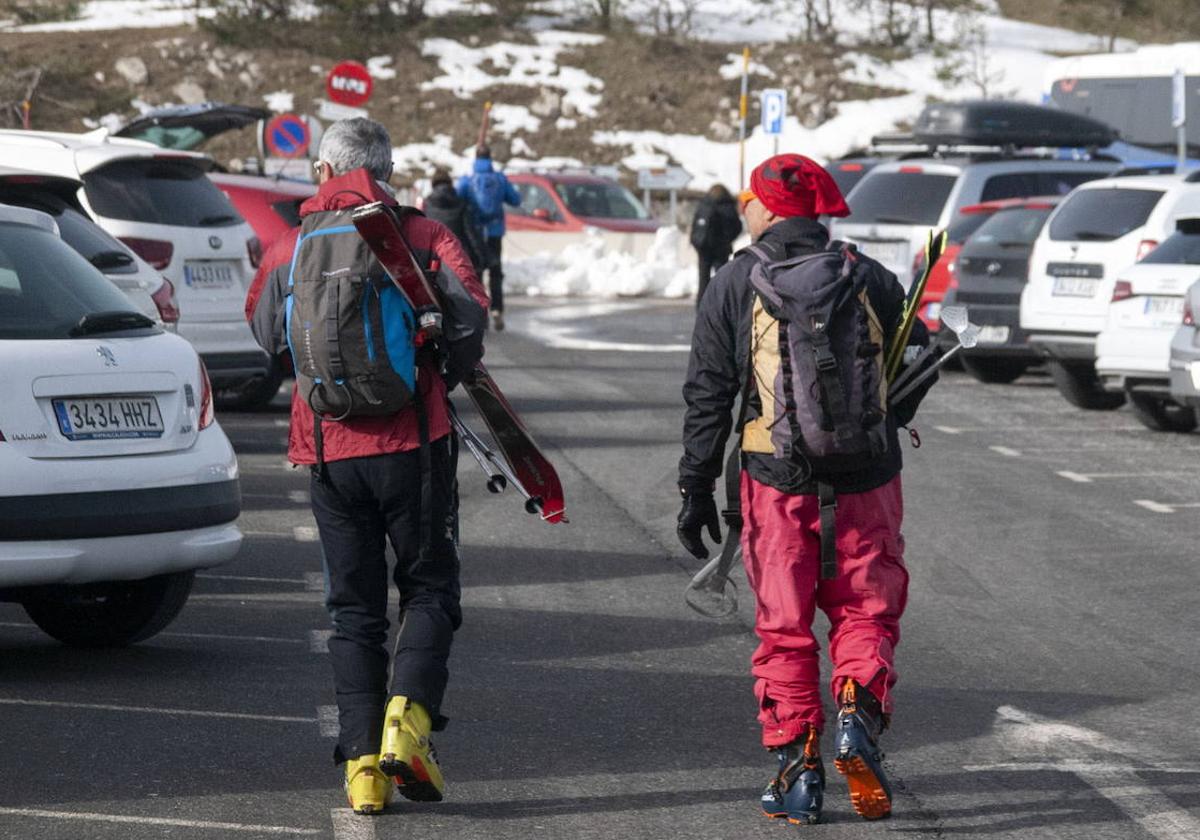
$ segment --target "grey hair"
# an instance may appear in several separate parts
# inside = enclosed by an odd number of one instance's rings
[[[342,175],[359,168],[366,168],[373,178],[380,181],[388,181],[393,171],[392,147],[389,135],[385,127],[379,123],[365,118],[354,118],[335,122],[325,130],[320,142],[319,159],[329,164],[335,175]]]

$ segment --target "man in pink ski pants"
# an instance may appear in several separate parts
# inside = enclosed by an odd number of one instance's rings
[[[891,793],[877,741],[892,712],[892,688],[896,681],[894,658],[909,579],[903,562],[901,463],[897,427],[908,424],[933,379],[901,404],[887,406],[887,452],[857,470],[827,476],[775,457],[762,438],[771,433],[762,414],[761,371],[751,370],[753,338],[769,327],[749,280],[752,269],[767,253],[774,262],[828,249],[830,236],[817,217],[850,215],[837,186],[819,164],[799,155],[778,155],[756,168],[740,201],[756,249],[741,251],[715,276],[698,309],[684,398],[687,403],[679,484],[682,500],[677,532],[684,547],[701,560],[709,557],[701,532],[720,542],[719,520],[714,495],[738,395],[744,392],[740,486],[741,544],[747,576],[756,597],[756,633],[761,641],[752,659],[764,747],[777,753],[779,769],[761,796],[764,813],[800,824],[820,821],[825,780],[819,740],[826,723],[821,698],[819,646],[812,627],[818,606],[830,620],[831,689],[839,708],[835,736],[835,766],[847,779],[854,809],[867,820],[891,815]],[[889,344],[902,318],[905,292],[893,275],[866,255],[867,297]],[[826,535],[835,536],[836,576],[821,578],[823,517]],[[910,344],[927,345],[928,334],[918,320]]]

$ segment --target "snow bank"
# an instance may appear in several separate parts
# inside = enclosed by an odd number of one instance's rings
[[[198,8],[195,0],[91,0],[83,4],[78,18],[70,21],[58,21],[12,27],[7,31],[30,32],[82,31],[135,28],[150,28],[171,27],[192,24],[200,17],[211,17],[216,13],[213,9],[205,7]]]
[[[584,241],[572,244],[555,254],[545,252],[523,258],[505,260],[505,293],[533,296],[602,298],[635,297],[684,298],[694,294],[697,287],[697,273],[694,267],[681,264],[679,257],[683,247],[683,234],[673,228],[660,228],[648,252],[640,258],[610,248],[603,235],[595,229],[588,230]]]
[[[443,89],[454,92],[457,97],[468,98],[493,86],[510,85],[561,90],[563,105],[586,117],[595,117],[602,98],[603,81],[578,68],[560,65],[558,59],[561,52],[569,47],[602,44],[604,37],[587,34],[549,30],[535,33],[535,45],[500,42],[482,46],[473,46],[442,38],[427,39],[422,48],[422,54],[436,58],[442,75],[422,84],[421,90]],[[488,72],[483,66],[503,71],[499,73]]]

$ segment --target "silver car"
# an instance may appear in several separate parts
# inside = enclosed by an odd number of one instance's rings
[[[1197,315],[1200,311],[1200,281],[1195,281],[1186,292],[1183,305],[1182,324],[1175,333],[1171,344],[1169,362],[1170,394],[1176,402],[1200,410],[1200,330],[1197,326]],[[1185,237],[1189,245],[1186,253],[1180,257],[1189,265],[1200,266],[1200,218],[1179,220],[1176,237]]]

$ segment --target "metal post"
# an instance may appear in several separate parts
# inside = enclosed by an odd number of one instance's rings
[[[743,51],[743,68],[741,82],[741,92],[739,104],[740,125],[739,130],[739,193],[745,189],[745,155],[746,123],[748,108],[748,75],[750,55],[750,49],[747,45]]]
[[[1186,164],[1187,154],[1187,141],[1186,128],[1187,124],[1186,101],[1186,80],[1185,71],[1181,68],[1177,68],[1174,73],[1172,81],[1172,125],[1177,129],[1177,172],[1182,172]]]
[[[649,188],[643,188],[643,204],[648,212],[653,213],[651,203],[651,192]]]
[[[677,223],[677,191],[673,189],[669,191],[669,224],[674,227]]]
[[[1183,172],[1186,165],[1187,155],[1187,130],[1186,124],[1177,128],[1177,172]]]
[[[775,134],[773,141],[773,156],[779,156],[780,138],[778,134]]]

